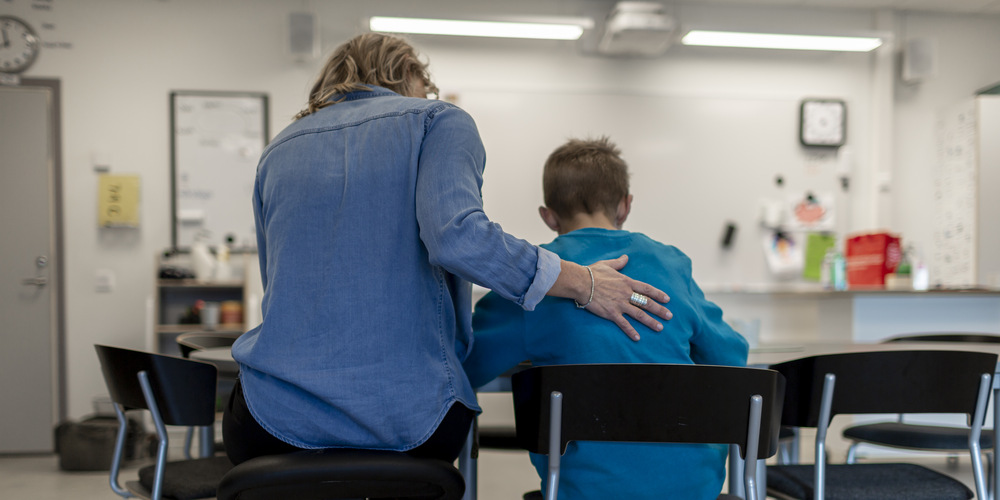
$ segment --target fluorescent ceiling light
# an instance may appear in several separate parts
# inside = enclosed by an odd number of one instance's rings
[[[686,45],[780,49],[835,51],[868,52],[882,45],[882,39],[875,37],[821,36],[756,33],[692,30],[683,37],[681,42]]]
[[[468,36],[568,40],[576,40],[582,36],[584,28],[577,24],[507,22],[406,18],[374,16],[370,18],[369,26],[372,31],[398,33]]]

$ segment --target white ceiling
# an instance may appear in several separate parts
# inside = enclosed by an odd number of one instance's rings
[[[704,5],[717,4],[746,5],[750,4],[759,5],[810,7],[856,8],[871,9],[887,8],[899,10],[913,10],[943,12],[1000,14],[1000,0],[681,0],[676,4],[699,4]]]

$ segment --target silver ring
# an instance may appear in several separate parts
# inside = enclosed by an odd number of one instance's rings
[[[647,296],[640,294],[636,292],[633,292],[629,300],[629,302],[633,305],[641,308],[647,306],[649,299]]]

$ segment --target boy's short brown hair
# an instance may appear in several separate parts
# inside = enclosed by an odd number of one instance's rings
[[[614,221],[618,204],[629,192],[629,175],[627,165],[620,156],[620,150],[607,136],[596,139],[581,140],[572,139],[552,152],[545,163],[543,174],[543,191],[545,205],[561,217],[571,217],[580,212],[590,214],[602,211]]]

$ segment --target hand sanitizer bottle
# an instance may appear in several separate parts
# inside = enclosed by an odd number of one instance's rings
[[[214,274],[216,262],[204,240],[204,235],[199,234],[192,245],[191,250],[193,271],[197,280],[206,281],[214,278]]]
[[[833,290],[842,291],[847,289],[846,268],[846,260],[842,252],[838,249],[834,251],[834,254],[831,261],[831,267],[830,272]]]

